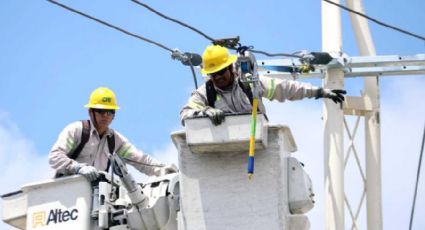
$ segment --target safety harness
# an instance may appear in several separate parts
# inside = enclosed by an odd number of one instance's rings
[[[81,152],[84,147],[88,141],[90,137],[90,135],[91,125],[89,120],[81,120],[82,124],[82,129],[81,140],[79,144],[75,149],[75,150],[68,153],[67,155],[69,158],[74,160],[77,159]],[[109,151],[112,155],[115,149],[115,137],[113,131],[111,136],[107,136],[108,147]],[[109,171],[110,161],[108,160],[106,171]],[[65,175],[57,173],[56,173],[55,177],[57,178]]]
[[[206,92],[207,96],[208,104],[210,107],[215,108],[215,102],[217,98],[217,93],[216,89],[215,89],[212,81],[210,80],[209,79],[206,83]],[[238,83],[240,87],[249,99],[251,106],[253,103],[253,97],[251,89],[249,85],[245,84],[238,79]]]
[[[86,143],[87,143],[90,137],[91,124],[89,120],[81,120],[83,127],[82,131],[81,140],[79,144],[76,149],[68,154],[68,157],[74,160],[79,156]],[[107,138],[109,153],[113,153],[115,149],[115,137],[113,131],[111,136],[107,136]],[[108,171],[110,163],[108,159],[108,162],[106,170],[107,171]]]

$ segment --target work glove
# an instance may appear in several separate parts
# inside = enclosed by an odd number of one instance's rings
[[[335,102],[337,105],[338,103],[342,104],[345,99],[344,96],[346,93],[346,91],[345,90],[337,89],[326,89],[320,88],[316,97],[316,99],[321,98],[328,98]]]
[[[168,164],[170,165],[165,165],[162,167],[158,169],[160,170],[156,170],[155,175],[158,176],[163,176],[167,174],[176,173],[178,170],[177,166],[173,164]]]
[[[207,115],[213,124],[217,126],[218,125],[219,125],[223,122],[225,118],[224,113],[222,110],[213,108],[211,107],[206,107],[206,108],[203,112]]]
[[[85,176],[90,182],[93,181],[94,181],[99,177],[99,173],[97,169],[95,167],[86,165],[83,165],[78,169],[77,174],[79,174]]]

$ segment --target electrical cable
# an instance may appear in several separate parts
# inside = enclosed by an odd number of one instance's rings
[[[173,51],[174,50],[162,44],[146,38],[128,31],[104,21],[89,15],[77,10],[63,4],[55,1],[56,0],[46,0],[65,9],[85,17],[100,23],[106,26],[114,29],[131,36],[140,39],[144,41],[155,45],[168,51],[172,53]]]
[[[195,86],[195,89],[199,88],[198,87],[197,79],[196,78],[196,74],[194,68],[194,66],[193,66],[191,61],[189,59],[190,68],[192,73]]]
[[[195,70],[194,72],[193,62],[199,62],[199,58],[194,56],[195,55],[190,53],[184,54],[183,54],[166,46],[162,44],[133,33],[116,26],[104,21],[89,15],[77,10],[70,7],[61,3],[57,2],[53,0],[46,0],[65,9],[85,17],[89,19],[93,20],[106,26],[114,29],[131,36],[142,40],[149,43],[153,44],[170,52],[171,52],[173,59],[175,58],[174,55],[176,55],[180,58],[176,58],[186,65],[186,64],[190,65],[191,71],[193,76],[195,87],[198,88],[197,84],[196,75]]]
[[[133,2],[143,7],[144,7],[150,11],[166,19],[176,23],[182,26],[190,29],[201,35],[212,42],[216,40],[211,37],[207,35],[201,31],[187,24],[176,19],[170,17],[154,9],[148,5],[137,0],[130,0]]]
[[[68,6],[58,2],[54,0],[46,0],[65,9],[100,23],[108,27],[112,28],[128,35],[139,39],[155,45],[168,51],[173,53],[173,49],[170,48],[160,43],[128,31],[104,21],[72,8]],[[157,11],[151,7],[146,4],[136,0],[130,0],[133,2],[141,6],[142,6],[158,15],[168,20],[172,21],[192,30],[203,36],[207,39],[212,42],[216,41],[216,40],[197,29],[191,26],[176,19],[167,16]],[[300,58],[301,56],[293,54],[281,53],[269,53],[264,51],[251,49],[251,52],[256,53],[262,54],[266,56],[274,57],[277,56],[282,56]]]
[[[416,199],[417,195],[418,185],[420,174],[422,159],[424,150],[425,140],[425,125],[423,135],[421,148],[420,153],[419,161],[418,166],[416,179],[414,196],[413,201],[410,218],[409,229],[410,230],[412,229],[413,219],[415,209]]]
[[[378,20],[368,16],[360,12],[356,11],[344,6],[337,3],[333,2],[329,0],[322,0],[330,4],[334,5],[352,13],[356,14],[363,17],[380,25],[386,27],[390,28],[397,31],[408,35],[419,39],[425,41],[425,37],[415,34],[399,28],[382,22]]]
[[[198,29],[185,23],[181,21],[170,17],[154,9],[148,5],[137,0],[130,0],[133,2],[140,6],[141,6],[156,14],[165,19],[169,20],[178,24],[184,27],[188,28],[197,33],[201,35],[213,43],[217,41],[217,39],[213,39],[213,38],[207,35]],[[264,51],[258,50],[250,50],[251,52],[256,53],[257,53],[272,57],[278,56],[293,57],[300,58],[301,56],[293,54],[279,53],[269,53]],[[232,47],[226,47],[228,48],[235,49]]]
[[[257,53],[265,55],[271,57],[282,56],[289,57],[302,58],[302,56],[293,54],[281,53],[269,53],[264,51],[251,49],[250,51],[253,53]]]

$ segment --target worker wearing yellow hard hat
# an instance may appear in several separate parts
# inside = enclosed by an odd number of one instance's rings
[[[116,110],[120,108],[117,104],[115,95],[113,91],[105,87],[99,87],[92,92],[90,96],[88,104],[85,105],[86,108],[103,109],[107,109]]]
[[[119,108],[115,94],[111,89],[104,87],[99,87],[92,92],[90,96],[89,101],[85,106],[88,110],[90,119],[74,122],[65,127],[59,136],[52,148],[49,155],[49,162],[52,168],[56,170],[56,176],[63,176],[75,174],[81,174],[91,181],[97,180],[100,171],[108,171],[109,167],[109,158],[110,154],[117,154],[126,162],[130,164],[143,173],[149,175],[159,175],[176,172],[178,167],[171,165],[166,165],[139,150],[129,142],[127,138],[117,131],[110,128],[109,127],[115,117],[115,113]]]
[[[206,74],[205,75],[214,73],[227,67],[232,64],[237,60],[237,56],[229,54],[229,51],[224,47],[217,45],[211,45],[206,48],[203,54],[202,59],[203,61],[202,66],[203,66],[202,70],[202,74]]]
[[[182,109],[180,113],[180,118],[183,125],[185,119],[196,117],[208,116],[215,125],[221,124],[225,118],[225,114],[240,113],[251,113],[252,107],[252,92],[250,86],[242,82],[239,78],[235,66],[238,57],[234,54],[230,54],[227,48],[217,45],[208,45],[204,51],[202,57],[202,74],[207,75],[209,78],[206,82],[193,92],[187,103]],[[336,103],[343,103],[345,90],[332,90],[314,86],[310,84],[297,81],[278,79],[259,75],[259,92],[261,97],[282,102],[289,100],[300,100],[306,98],[327,98],[331,99]],[[266,112],[263,102],[259,99],[258,106],[259,112],[265,114]]]
[[[99,87],[92,92],[90,96],[89,102],[84,106],[89,109],[89,113],[92,123],[99,133],[101,135],[106,132],[113,119],[115,115],[115,111],[119,109],[114,92],[106,87]]]

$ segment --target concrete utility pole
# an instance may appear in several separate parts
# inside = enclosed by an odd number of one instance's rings
[[[324,131],[324,151],[325,157],[324,161],[325,175],[325,191],[326,225],[325,229],[332,230],[337,230],[344,229],[344,177],[343,124],[343,110],[336,104],[328,100],[324,100],[324,106],[323,117],[325,126]],[[342,41],[341,22],[340,9],[322,1],[322,51],[327,52],[342,52]],[[334,69],[328,69],[325,74],[324,85],[325,88],[338,89],[344,88],[344,74],[342,70],[336,68]],[[339,4],[339,0],[333,1]]]

